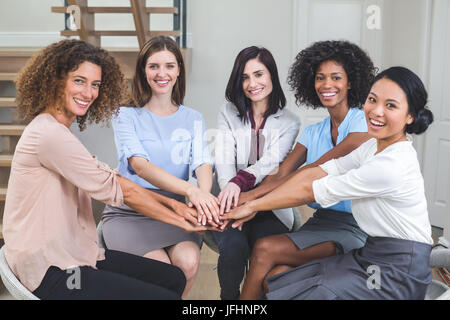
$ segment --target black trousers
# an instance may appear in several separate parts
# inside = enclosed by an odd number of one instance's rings
[[[150,300],[179,300],[187,282],[182,271],[174,266],[154,260],[118,251],[106,250],[105,255],[105,260],[96,262],[97,270],[88,266],[77,267],[69,270],[62,270],[58,267],[52,266],[48,269],[40,285],[33,293],[40,299],[61,300],[77,299],[82,300],[113,300],[117,299]]]

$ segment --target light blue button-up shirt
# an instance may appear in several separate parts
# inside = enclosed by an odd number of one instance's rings
[[[323,155],[334,147],[331,135],[331,126],[330,117],[327,117],[322,121],[309,126],[304,129],[298,141],[301,144],[307,148],[307,155],[306,164],[312,163],[318,160]],[[355,108],[350,108],[345,118],[340,125],[338,129],[338,135],[336,143],[337,144],[344,140],[349,133],[356,132],[367,132],[368,130],[364,112],[362,110]],[[351,201],[342,201],[333,206],[326,208],[329,209],[351,213]],[[323,208],[317,203],[311,203],[307,205],[315,209]]]
[[[180,105],[179,109],[170,116],[161,117],[144,108],[121,107],[119,114],[113,121],[113,126],[119,163],[118,170],[121,175],[145,188],[158,189],[137,175],[128,163],[128,159],[134,156],[138,156],[146,159],[174,176],[187,181],[191,172],[195,175],[194,170],[204,163],[212,163],[207,142],[205,138],[205,123],[202,115],[193,109]]]

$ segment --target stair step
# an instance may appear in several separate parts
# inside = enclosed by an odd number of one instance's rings
[[[0,201],[5,201],[6,199],[7,188],[3,187],[0,187]]]
[[[93,31],[89,33],[90,35],[99,36],[135,36],[137,35],[136,31],[119,31],[105,30],[103,31]],[[168,31],[148,31],[147,34],[150,37],[158,36],[159,35],[172,36],[176,37],[181,35],[179,30],[170,30]],[[67,30],[63,30],[60,34],[63,36],[67,36],[68,37],[73,36],[77,36],[79,35],[78,31]]]
[[[21,136],[26,126],[24,125],[0,125],[0,135],[9,136]]]
[[[13,156],[14,155],[0,155],[0,167],[10,167],[12,162]]]
[[[15,98],[13,97],[0,97],[0,107],[15,107],[16,105]]]
[[[97,13],[101,14],[112,13],[127,13],[131,14],[132,12],[131,7],[88,7],[88,13]],[[150,14],[178,14],[178,8],[174,7],[147,7],[146,12]],[[52,7],[51,10],[54,13],[67,13],[67,7]]]
[[[0,73],[0,81],[12,81],[16,80],[17,76],[17,73]]]

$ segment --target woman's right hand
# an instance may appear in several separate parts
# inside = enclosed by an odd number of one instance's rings
[[[240,187],[236,184],[232,182],[228,182],[222,190],[219,195],[218,198],[220,205],[220,213],[221,217],[224,213],[224,212],[228,212],[231,210],[232,206],[235,207],[238,205],[239,197],[241,191]]]

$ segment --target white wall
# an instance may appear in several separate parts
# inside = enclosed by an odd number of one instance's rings
[[[383,30],[383,38],[385,42],[382,67],[385,68],[397,65],[406,66],[418,74],[425,81],[425,71],[426,67],[425,62],[428,46],[428,39],[427,14],[429,0],[393,0],[384,2],[384,6],[383,15],[385,16]]]
[[[63,38],[59,37],[59,31],[64,29],[64,15],[51,13],[51,6],[63,6],[64,0],[2,0],[0,3],[0,46],[44,46]]]
[[[292,60],[292,1],[256,0],[194,0],[188,2],[188,32],[192,34],[192,70],[187,82],[187,93],[185,104],[202,112],[209,128],[216,126],[217,113],[225,98],[225,89],[236,57],[240,50],[252,45],[263,46],[272,52],[276,61],[282,86],[285,91],[286,97],[289,93],[286,84],[287,73]]]

